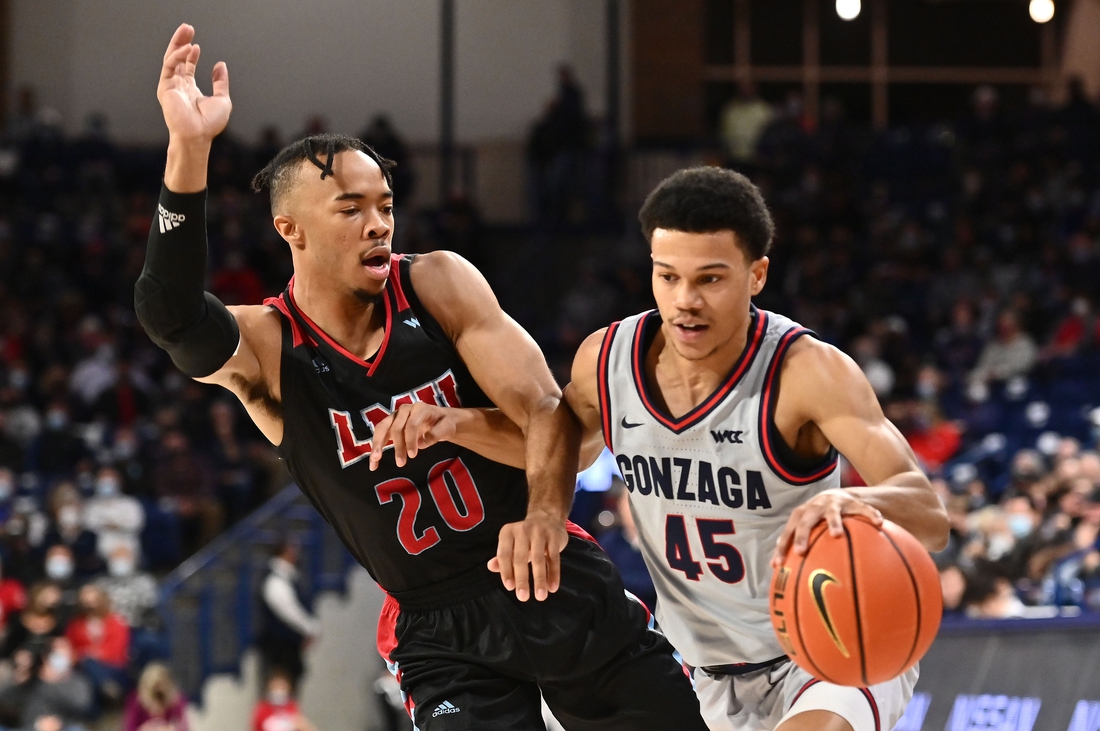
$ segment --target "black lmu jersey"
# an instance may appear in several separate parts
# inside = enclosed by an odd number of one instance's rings
[[[409,275],[412,257],[394,255],[384,294],[385,340],[370,362],[359,359],[329,337],[295,306],[292,280],[283,294],[266,302],[283,313],[281,381],[284,434],[279,451],[294,479],[358,560],[387,592],[400,592],[425,587],[483,565],[495,554],[500,527],[525,518],[528,494],[525,473],[448,442],[431,446],[399,470],[389,447],[376,472],[368,469],[373,427],[400,405],[417,401],[450,407],[493,407],[492,403],[474,381],[446,333],[418,300]]]

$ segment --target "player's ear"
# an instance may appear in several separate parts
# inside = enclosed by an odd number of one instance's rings
[[[296,222],[292,216],[280,214],[275,216],[273,223],[280,236],[292,246],[301,249],[304,245],[301,226]]]
[[[766,255],[750,263],[749,274],[750,272],[750,289],[753,296],[759,294],[766,282],[770,260]]]

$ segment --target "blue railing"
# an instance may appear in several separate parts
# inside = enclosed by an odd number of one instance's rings
[[[272,548],[286,538],[293,538],[300,547],[299,564],[301,588],[310,599],[325,591],[345,592],[347,572],[354,562],[331,528],[293,484],[172,571],[161,583],[160,608],[165,621],[171,655],[170,663],[180,688],[194,701],[201,703],[201,689],[206,679],[213,674],[240,674],[241,657],[253,642],[257,623],[260,583],[266,571]]]

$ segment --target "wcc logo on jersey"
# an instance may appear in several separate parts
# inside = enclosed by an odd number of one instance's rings
[[[1024,698],[1001,695],[961,695],[956,698],[951,715],[944,731],[1032,731],[1041,706],[1041,700],[1037,698]]]
[[[724,443],[733,444],[743,444],[742,437],[743,431],[725,430],[716,431],[711,429],[710,433],[716,444],[720,445]]]
[[[361,440],[355,436],[351,412],[329,409],[330,421],[337,438],[337,451],[341,467],[346,468],[362,460],[370,455],[374,427],[380,423],[401,405],[418,402],[445,407],[460,407],[461,403],[458,397],[456,379],[450,369],[440,377],[407,392],[393,397],[388,408],[379,403],[361,410],[360,414],[363,423],[369,427],[370,436]]]

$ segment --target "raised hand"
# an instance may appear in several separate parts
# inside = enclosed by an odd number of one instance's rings
[[[232,106],[229,94],[228,70],[224,62],[215,63],[212,74],[213,92],[210,96],[203,95],[196,82],[195,71],[201,52],[198,44],[193,43],[195,29],[187,24],[181,24],[174,33],[164,57],[157,94],[171,138],[183,142],[209,142],[226,128]]]

